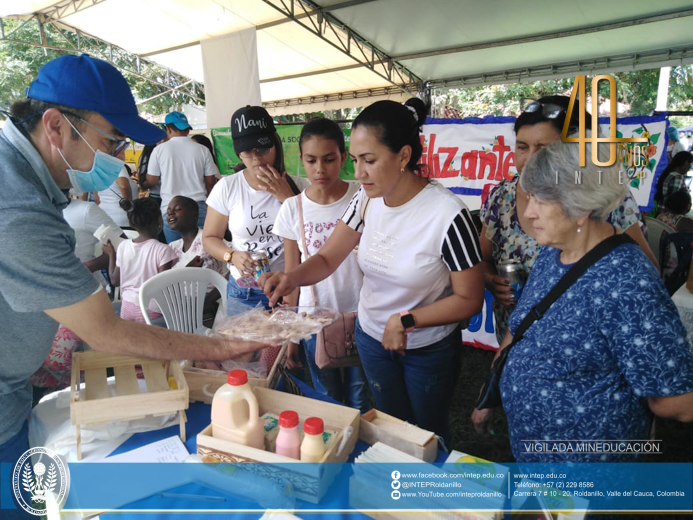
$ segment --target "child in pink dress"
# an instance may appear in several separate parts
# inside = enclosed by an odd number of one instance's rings
[[[139,290],[142,284],[155,275],[169,269],[177,258],[176,254],[169,246],[158,241],[156,237],[163,228],[163,222],[158,203],[148,198],[127,201],[129,207],[127,211],[129,223],[139,234],[137,238],[123,241],[116,251],[110,242],[103,248],[109,257],[109,274],[112,284],[121,287],[122,304],[120,314],[120,318],[134,321],[145,322],[139,303]],[[162,316],[160,310],[155,302],[151,301],[149,307],[149,318],[153,320]]]

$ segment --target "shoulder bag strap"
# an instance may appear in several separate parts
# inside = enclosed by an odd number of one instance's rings
[[[302,194],[299,193],[297,196],[297,205],[299,217],[300,233],[306,259],[310,257],[310,255],[305,238],[305,230],[303,213],[302,198]],[[314,284],[310,286],[312,294],[314,306],[318,308],[317,298],[315,289]]]
[[[298,187],[295,182],[289,174],[287,173],[285,176],[288,184],[294,195],[297,195],[301,193],[301,191]]]
[[[605,256],[618,246],[624,244],[635,244],[634,240],[624,233],[611,236],[601,242],[586,254],[564,274],[558,282],[541,301],[530,310],[519,326],[513,338],[513,342],[505,350],[509,349],[511,345],[522,339],[523,335],[533,322],[541,318],[553,303],[592,265]]]
[[[362,223],[365,227],[365,219],[369,204],[370,204],[371,198],[364,194],[366,198],[362,201],[360,214]]]

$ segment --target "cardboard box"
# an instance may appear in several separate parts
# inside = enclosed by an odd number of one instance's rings
[[[217,389],[227,382],[227,372],[194,368],[190,366],[184,366],[183,371],[189,390],[189,398],[191,402],[203,402],[211,405],[213,396]],[[253,377],[249,374],[248,382],[252,388],[276,388],[280,377],[280,373],[277,367],[284,364],[287,356],[287,346],[283,345],[280,349],[275,361],[268,373],[267,377],[263,378]]]
[[[432,462],[436,460],[438,442],[434,433],[420,428],[380,411],[372,409],[362,415],[360,420],[359,439],[371,445],[381,442],[413,456],[426,462]]]
[[[281,466],[270,467],[265,464],[262,468],[263,475],[275,474],[292,482],[296,497],[317,504],[324,495],[342,466],[338,464],[323,464],[335,462],[341,463],[346,462],[355,445],[359,430],[359,411],[356,409],[264,388],[255,388],[254,392],[258,401],[260,415],[271,413],[278,414],[285,410],[292,410],[298,412],[300,425],[309,417],[320,417],[325,425],[325,429],[338,432],[326,446],[326,452],[319,464],[296,464],[296,460],[270,452],[212,437],[212,426],[207,426],[197,437],[197,451],[200,455],[210,457],[220,462],[262,462]],[[285,463],[293,463],[290,470],[286,469]],[[248,470],[254,471],[257,466],[251,465]]]

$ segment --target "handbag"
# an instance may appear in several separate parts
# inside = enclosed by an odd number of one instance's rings
[[[326,369],[357,366],[361,364],[354,338],[354,334],[357,312],[348,312],[339,314],[334,323],[323,328],[316,336],[316,343],[315,362],[318,368]],[[302,196],[298,194],[297,201],[301,237],[306,257],[310,257],[305,238],[305,230],[302,203]],[[311,288],[314,305],[319,306],[314,284]]]
[[[502,405],[500,389],[500,382],[502,371],[512,347],[522,339],[525,332],[535,321],[540,319],[554,302],[592,265],[621,244],[636,244],[627,234],[612,235],[601,242],[587,253],[564,274],[558,282],[541,301],[530,310],[520,324],[511,342],[506,348],[502,349],[494,361],[489,374],[475,406],[478,409],[493,408]]]

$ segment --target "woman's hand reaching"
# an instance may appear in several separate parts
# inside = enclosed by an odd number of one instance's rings
[[[272,307],[276,304],[281,297],[291,294],[298,286],[291,275],[281,272],[272,272],[268,273],[264,273],[259,277],[258,284],[262,289],[269,299],[269,306]]]

